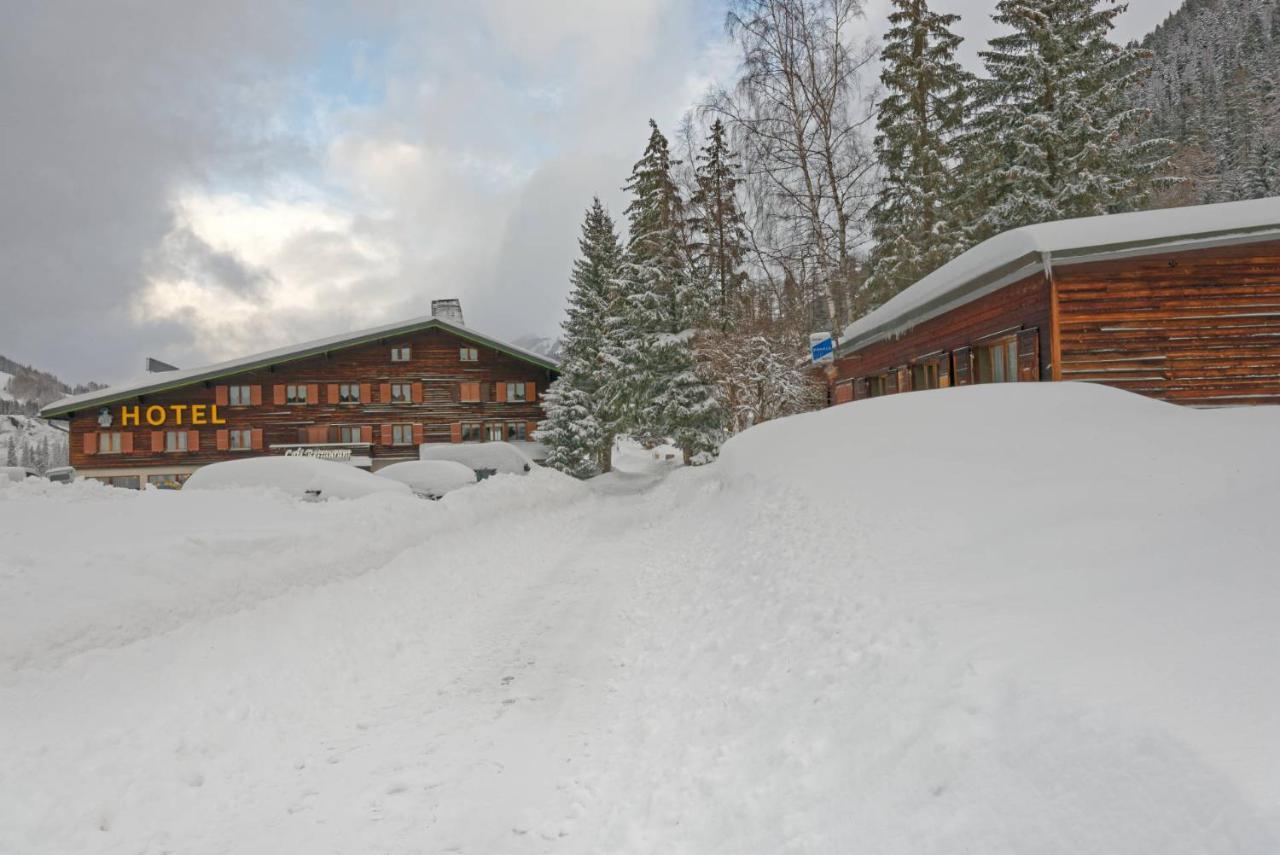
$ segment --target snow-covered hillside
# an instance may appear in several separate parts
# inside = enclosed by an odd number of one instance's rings
[[[1272,853],[1280,849],[1279,531],[1274,522],[1280,486],[1280,411],[1179,409],[1097,386],[981,386],[889,397],[763,425],[733,439],[715,465],[682,470],[637,452],[616,473],[582,484],[548,471],[494,478],[433,503],[394,495],[310,505],[262,491],[138,492],[29,482],[1,488],[0,605],[0,852],[532,852],[1205,853]]]
[[[40,418],[16,414],[10,415],[0,414],[0,465],[8,465],[12,459],[12,465],[22,465],[42,472],[49,467],[66,465],[67,459],[67,432]]]

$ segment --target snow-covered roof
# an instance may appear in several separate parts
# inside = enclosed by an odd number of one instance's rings
[[[396,335],[401,335],[432,328],[439,328],[465,339],[485,345],[548,370],[557,370],[559,364],[556,360],[479,333],[468,327],[431,316],[423,316],[409,320],[317,339],[198,368],[151,373],[124,383],[87,393],[62,398],[41,409],[41,416],[50,419],[89,406],[97,406],[145,394],[152,394],[271,365],[292,361]]]
[[[1280,237],[1280,197],[1254,200],[1082,218],[1033,225],[1004,232],[968,250],[844,329],[838,350],[843,353],[904,332],[915,325],[1004,286],[1041,268],[1046,262],[1057,265],[1148,253],[1154,248],[1189,248],[1205,244],[1253,241]]]

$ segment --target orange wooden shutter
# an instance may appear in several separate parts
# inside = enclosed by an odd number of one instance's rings
[[[392,426],[389,424],[382,424],[380,430],[380,440],[382,445],[392,445],[393,441]]]
[[[413,441],[415,445],[421,445],[424,441],[424,425],[420,423],[414,423],[412,429]]]
[[[220,385],[215,387],[215,405],[223,407],[228,406],[229,395],[227,386]]]
[[[321,425],[316,426],[309,426],[307,429],[308,442],[312,444],[322,444],[327,442],[328,438],[328,430],[327,426]]]
[[[316,404],[320,403],[319,384],[308,384],[308,395],[307,402],[310,404]]]
[[[273,386],[273,397],[275,405],[283,405],[286,401],[286,385],[278,384]]]
[[[367,443],[373,443],[373,428],[369,425],[364,426],[361,426],[360,431],[361,441]]]
[[[252,429],[251,434],[251,448],[255,450],[259,450],[263,448],[263,429]]]
[[[97,451],[97,434],[94,432],[86,432],[83,436],[83,452],[87,455],[94,455]]]
[[[253,406],[262,406],[262,387],[259,385],[255,385],[251,387],[251,402]]]
[[[451,442],[456,443],[462,442],[462,428],[461,423],[452,423],[450,426],[450,434]]]
[[[391,403],[391,384],[387,383],[379,385],[379,403]]]
[[[331,404],[336,404],[340,402],[339,384],[328,384],[327,389],[327,401]]]
[[[151,451],[154,453],[163,452],[165,448],[165,434],[161,431],[151,431]]]
[[[133,452],[133,438],[134,436],[132,432],[126,432],[122,434],[121,443],[121,451],[125,454],[129,454]]]
[[[226,429],[220,429],[216,431],[215,442],[216,449],[222,451],[229,450],[229,431]]]
[[[415,403],[422,403],[423,399],[423,384],[420,382],[413,382],[411,389],[412,401]]]
[[[534,435],[538,428],[538,422],[534,421],[530,421],[526,423],[526,438],[532,442]]]
[[[507,400],[506,393],[506,383],[499,381],[495,387],[495,402],[504,402]]]
[[[845,381],[835,385],[835,403],[840,404],[852,401],[854,395],[852,381]]]
[[[360,383],[360,403],[372,403],[372,384],[368,383]]]
[[[190,430],[188,433],[188,452],[195,452],[200,450],[200,434],[198,430]]]
[[[526,397],[529,402],[533,402],[537,400],[536,382],[526,382],[525,385]]]

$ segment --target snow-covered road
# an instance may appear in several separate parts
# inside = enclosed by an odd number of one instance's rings
[[[1272,674],[1280,646],[1274,517],[1280,456],[1258,440],[1275,433],[1277,414],[1192,413],[1096,389],[1044,388],[901,396],[763,427],[732,442],[717,465],[685,471],[632,454],[620,473],[584,485],[547,473],[490,481],[434,504],[387,496],[313,506],[254,492],[166,494],[24,486],[0,494],[0,656],[0,853],[468,852],[1271,853],[1280,845],[1280,688]],[[938,418],[976,437],[963,456],[931,444]],[[986,441],[979,429],[994,423],[1018,430]]]

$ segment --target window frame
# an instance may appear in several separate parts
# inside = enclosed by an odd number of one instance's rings
[[[478,362],[478,349],[474,347],[459,347],[459,361],[473,363]]]
[[[497,421],[485,422],[484,442],[500,442],[505,441],[505,422]],[[494,436],[496,430],[497,436]]]
[[[116,431],[108,431],[104,432],[98,432],[97,437],[98,447],[97,454],[122,454],[122,432]]]
[[[407,404],[413,402],[413,384],[410,382],[393,382],[389,384],[390,388],[390,403],[395,404]],[[402,394],[396,394],[399,389]]]
[[[1018,345],[1016,333],[995,339],[973,346],[975,353],[975,382],[980,384],[1018,382]],[[997,379],[997,373],[1003,376]]]
[[[252,429],[229,429],[228,434],[228,450],[233,451],[241,451],[252,450]],[[237,440],[244,439],[243,444]]]
[[[914,363],[909,366],[910,371],[911,391],[940,389],[940,368],[937,360],[933,359]],[[923,375],[925,382],[922,384],[918,382],[917,372]]]
[[[392,431],[392,445],[401,447],[413,445],[413,424],[409,423],[394,423],[391,425]]]
[[[308,384],[286,384],[286,392],[285,401],[286,405],[304,405],[309,404]]]
[[[337,425],[337,442],[344,444],[355,444],[363,442],[362,425]]]
[[[460,430],[461,442],[484,442],[484,423],[479,421],[464,421],[460,423]]]
[[[528,382],[506,382],[506,402],[511,403],[528,403],[527,389]],[[519,389],[519,395],[514,394],[516,389]]]
[[[407,345],[399,345],[391,347],[391,362],[403,363],[411,361],[412,357],[412,346]]]
[[[185,453],[189,450],[188,445],[188,433],[184,430],[165,430],[165,453]]]
[[[868,392],[868,398],[881,397],[887,395],[887,376],[883,374],[867,376]]]
[[[356,382],[354,383],[339,383],[338,404],[357,404],[361,402],[360,383]]]
[[[509,442],[516,441],[527,441],[527,423],[523,421],[506,421],[505,441]],[[513,435],[513,429],[515,429],[515,435]]]
[[[243,407],[252,405],[252,385],[230,385],[228,388],[228,406]]]

